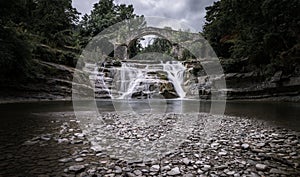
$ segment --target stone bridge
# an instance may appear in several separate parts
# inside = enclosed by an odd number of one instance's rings
[[[172,51],[171,53],[179,59],[182,57],[183,50],[186,49],[190,51],[197,58],[204,58],[208,55],[213,52],[211,48],[206,41],[200,34],[196,33],[187,32],[181,31],[176,31],[169,28],[146,27],[137,30],[133,30],[122,34],[122,39],[114,43],[114,56],[121,59],[129,59],[129,48],[133,43],[137,39],[147,35],[155,35],[168,40],[172,45]]]

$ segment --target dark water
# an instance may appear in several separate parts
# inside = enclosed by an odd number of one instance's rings
[[[267,121],[273,124],[300,131],[300,103],[275,102],[241,101],[230,101],[226,103],[225,115],[253,118]],[[212,107],[210,102],[203,102],[187,100],[178,100],[158,101],[150,102],[146,100],[142,101],[142,100],[127,102],[121,104],[120,102],[113,102],[105,100],[96,101],[99,112],[108,112],[117,110],[118,111],[150,112],[155,113],[155,110],[158,110],[166,112],[210,112],[211,107],[218,108],[222,108],[223,103],[216,102]],[[70,112],[74,111],[72,101],[51,101],[49,102],[16,103],[0,104],[0,127],[14,126],[12,124],[20,124],[20,121],[25,127],[27,123],[39,125],[39,121],[43,122],[40,117],[32,113],[55,112]],[[82,106],[83,110],[92,106],[88,103],[83,103]]]

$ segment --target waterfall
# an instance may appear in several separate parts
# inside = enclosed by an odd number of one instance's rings
[[[177,93],[180,97],[180,98],[184,98],[186,93],[185,92],[182,87],[182,85],[184,81],[184,72],[186,69],[180,62],[176,61],[172,61],[172,62],[169,61],[164,64],[163,65],[163,70],[167,72],[168,74],[168,78],[173,84]]]
[[[151,98],[155,93],[159,93],[159,85],[164,83],[171,82],[173,86],[180,99],[185,97],[185,92],[182,87],[184,80],[184,72],[186,69],[181,62],[175,61],[159,62],[155,61],[151,62],[147,61],[148,62],[142,61],[131,61],[122,63],[122,67],[120,69],[120,81],[119,92],[120,94],[119,99],[124,99],[131,98],[132,94],[141,92],[147,96],[147,98]],[[168,81],[165,81],[158,77],[156,73],[163,72],[167,73],[167,77]]]
[[[183,98],[187,95],[183,88],[184,78],[185,71],[186,69],[181,62],[177,61],[133,60],[127,60],[122,63],[121,67],[104,67],[106,66],[100,67],[96,64],[86,63],[83,70],[88,73],[91,84],[95,86],[94,88],[95,94],[95,98],[103,98],[126,99],[137,98],[141,99],[154,98],[162,98],[166,96],[162,94],[168,94],[167,98]]]
[[[89,75],[89,79],[92,86],[94,86],[95,98],[112,98],[112,96],[109,88],[107,84],[107,80],[111,78],[105,78],[105,73],[98,71],[100,70],[99,66],[95,63],[85,63],[83,70],[85,72]]]

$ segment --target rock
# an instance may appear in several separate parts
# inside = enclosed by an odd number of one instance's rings
[[[68,169],[69,171],[78,173],[83,171],[85,168],[85,166],[83,165],[73,165],[75,166],[70,166]]]
[[[28,146],[33,145],[39,142],[40,141],[33,141],[29,140],[25,142],[24,141],[23,145]]]
[[[74,135],[79,138],[83,138],[85,135],[82,133],[75,133]]]
[[[261,142],[263,143],[257,143],[256,146],[259,147],[264,147],[265,145],[265,143]]]
[[[251,177],[261,177],[259,175],[253,172],[251,172]],[[262,176],[264,176],[263,174]]]
[[[214,166],[214,169],[218,170],[222,170],[227,168],[227,165],[221,165],[219,166]]]
[[[40,139],[41,137],[41,140],[48,141],[51,139],[51,134],[44,134],[46,135],[41,135]]]
[[[150,167],[150,171],[153,172],[158,172],[160,170],[160,166],[158,165],[154,165]]]
[[[173,176],[181,174],[179,167],[176,167],[172,169],[168,172],[167,173],[168,175]]]
[[[261,164],[256,164],[255,166],[257,170],[261,171],[265,171],[267,169],[267,165]]]
[[[244,149],[248,149],[249,148],[249,144],[247,144],[245,143],[240,146]]]
[[[229,170],[225,172],[226,174],[230,176],[235,174],[235,171],[229,171]]]
[[[199,174],[203,174],[204,172],[202,170],[198,169],[197,172]]]
[[[226,151],[222,151],[218,153],[219,156],[223,156],[227,155],[227,152]]]
[[[203,168],[200,168],[204,171],[207,171],[211,169],[211,166],[209,165],[203,165]]]
[[[114,168],[114,172],[118,174],[122,173],[122,168],[118,166],[115,166]]]
[[[59,144],[62,143],[68,143],[70,141],[66,138],[61,138],[63,139],[57,139],[57,140]]]
[[[138,176],[141,176],[142,174],[143,173],[139,170],[134,170],[133,173]]]
[[[81,162],[85,160],[82,158],[76,158],[75,161],[77,162]]]
[[[129,177],[136,177],[136,175],[130,172],[129,172],[125,174]]]
[[[82,144],[84,142],[81,140],[75,140],[71,141],[71,144]]]
[[[91,149],[97,153],[102,152],[103,148],[100,146],[92,146]]]
[[[182,161],[185,165],[189,165],[190,164],[190,160],[188,158],[184,158]]]
[[[161,170],[166,171],[168,171],[172,168],[168,165],[161,168],[163,169]]]
[[[283,71],[277,71],[271,79],[270,82],[273,83],[279,82],[281,80],[282,72]]]
[[[277,174],[281,174],[286,175],[287,173],[283,171],[278,169],[272,168],[269,173]]]
[[[72,158],[65,158],[58,160],[59,162],[66,163],[72,161]]]

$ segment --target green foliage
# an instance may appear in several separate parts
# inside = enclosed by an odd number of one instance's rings
[[[1,52],[0,59],[0,81],[5,81],[11,79],[21,79],[25,77],[30,65],[31,55],[31,50],[30,46],[28,42],[20,38],[20,37],[17,32],[11,29],[1,27],[0,28],[0,54]]]
[[[283,0],[279,1],[275,0],[253,0],[249,1],[235,0],[221,0],[216,2],[211,6],[206,8],[207,12],[206,17],[206,23],[203,30],[204,35],[209,41],[219,57],[228,58],[249,58],[251,63],[257,65],[265,65],[271,63],[276,63],[282,53],[289,50],[299,43],[300,16],[299,16],[298,12],[300,8],[300,0]]]
[[[166,39],[157,37],[153,39],[153,43],[147,46],[143,49],[142,48],[142,52],[146,53],[151,52],[156,52],[161,53],[170,54],[172,47],[172,46],[171,42]]]
[[[128,47],[129,57],[130,58],[132,58],[142,51],[142,46],[140,42],[141,39],[136,39],[132,41],[131,42]]]
[[[85,37],[93,37],[98,34],[105,29],[115,24],[124,20],[133,18],[138,16],[133,13],[134,9],[132,5],[128,5],[128,6],[123,4],[119,5],[114,4],[112,0],[100,0],[98,3],[94,4],[93,10],[92,11],[90,15],[85,14],[82,19],[80,23],[81,28],[80,31],[82,36]]]
[[[78,40],[74,28],[79,19],[78,15],[79,13],[71,6],[72,0],[54,0],[50,1],[46,0],[15,0],[13,1],[0,1],[0,22],[1,26],[0,31],[0,50],[1,54],[0,61],[0,72],[2,81],[30,77],[32,66],[31,58],[42,59],[49,61],[74,66],[78,51]],[[41,45],[57,49],[45,51],[46,50],[39,50]],[[42,56],[47,53],[45,59]],[[64,52],[56,52],[60,50]]]
[[[190,59],[195,59],[196,58],[189,50],[184,48],[182,52],[182,60],[185,60],[183,61]]]

